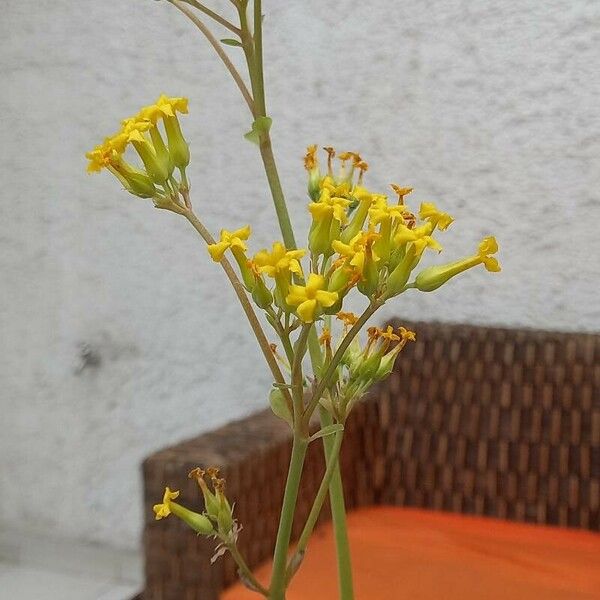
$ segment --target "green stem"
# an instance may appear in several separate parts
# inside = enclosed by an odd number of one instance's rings
[[[238,566],[240,576],[249,584],[250,588],[266,597],[269,595],[269,590],[262,586],[258,580],[257,580],[245,561],[234,542],[231,544],[227,544],[228,549]]]
[[[302,428],[302,416],[304,407],[303,400],[303,384],[302,361],[306,352],[307,341],[313,327],[311,323],[303,325],[294,349],[294,358],[292,366],[291,380],[292,388],[292,396],[294,404],[294,417],[300,429]],[[303,433],[309,433],[307,427]]]
[[[239,36],[241,33],[240,29],[235,26],[220,15],[216,13],[196,0],[181,0],[184,2],[193,6],[235,34]]]
[[[270,135],[267,133],[262,138],[260,144],[260,152],[271,193],[277,217],[285,246],[289,249],[293,249],[297,247],[291,222],[284,195],[279,176],[274,156]]]
[[[354,596],[351,559],[347,528],[346,512],[343,485],[339,460],[335,453],[335,441],[332,441],[330,436],[324,436],[323,441],[323,447],[328,471],[333,463],[331,479],[329,485],[329,494],[336,547],[336,553],[338,573],[338,581],[340,596],[340,600],[353,600]],[[332,416],[321,406],[320,409],[321,427],[333,424]]]
[[[264,87],[263,59],[262,44],[262,4],[261,0],[254,0],[254,57],[256,88],[255,102],[257,110],[261,115],[266,116],[266,107]]]
[[[296,556],[297,560],[292,559],[290,566],[295,563],[299,564],[301,557],[304,553],[321,511],[324,502],[327,495],[330,483],[334,474],[337,469],[339,454],[343,438],[343,430],[336,432],[330,451],[326,457],[327,461],[327,466],[325,472],[308,517],[296,547]],[[288,567],[288,582],[293,574]]]
[[[346,581],[340,588],[343,600],[353,600],[352,575],[350,569],[349,549],[345,524],[345,510],[341,474],[337,465],[330,488],[330,500],[334,517],[333,521],[338,552],[338,568],[340,580],[343,576]],[[274,155],[270,136],[268,132],[260,141],[260,152],[285,246],[289,249],[293,249],[297,246]],[[260,2],[258,2],[259,23],[255,22],[259,42],[258,51],[252,56],[246,53],[254,95],[257,100],[254,104],[254,114],[261,113],[266,116],[266,105],[263,79],[262,32],[260,13]],[[323,360],[317,337],[316,330],[312,328],[308,341],[308,345],[314,372],[319,372]],[[279,565],[277,575],[283,579],[278,583],[281,599],[286,585],[285,576],[285,555]],[[328,456],[326,438],[323,438],[324,450]],[[256,94],[256,87],[260,87],[260,93]],[[282,527],[280,523],[279,539]],[[271,596],[275,600],[280,600],[275,596]],[[256,68],[256,62],[261,63]]]
[[[291,456],[282,509],[273,560],[273,568],[270,587],[269,600],[285,600],[287,555],[289,546],[295,510],[302,471],[308,445],[307,439],[295,433],[293,441]]]
[[[206,25],[187,7],[183,0],[167,0],[179,10],[188,17],[188,18],[201,32],[209,42],[232,76],[249,108],[250,112],[254,115],[254,103],[251,95],[239,73],[216,38],[213,35]]]

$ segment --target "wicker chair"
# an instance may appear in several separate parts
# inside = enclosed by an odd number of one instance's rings
[[[341,460],[348,508],[374,504],[406,505],[595,530],[599,529],[600,483],[600,335],[492,328],[457,325],[416,323],[417,342],[404,349],[393,375],[370,398],[357,407],[348,424]],[[196,465],[220,465],[228,482],[228,495],[236,500],[236,514],[243,528],[239,543],[252,568],[272,555],[291,445],[288,428],[266,411],[155,453],[144,462],[146,587],[141,597],[147,600],[217,600],[221,591],[237,578],[235,566],[228,556],[209,566],[215,543],[195,536],[175,519],[154,523],[151,506],[161,497],[165,484],[183,491],[184,498],[195,498],[198,492],[185,476]],[[293,537],[298,537],[324,470],[321,444],[314,443],[308,454]],[[320,518],[328,519],[327,509]]]

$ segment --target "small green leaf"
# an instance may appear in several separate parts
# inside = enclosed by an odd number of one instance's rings
[[[279,418],[287,422],[293,428],[293,418],[292,414],[281,389],[272,389],[269,395],[269,402],[273,413]]]
[[[238,40],[231,38],[226,38],[219,41],[225,45],[235,47],[242,47],[242,43]]]
[[[272,119],[270,117],[262,116],[256,119],[253,123],[250,131],[244,135],[244,138],[253,143],[259,145],[261,135],[268,133],[271,127],[272,123]]]
[[[340,423],[329,425],[325,427],[318,431],[309,438],[310,442],[326,436],[331,435],[344,430],[343,424]]]

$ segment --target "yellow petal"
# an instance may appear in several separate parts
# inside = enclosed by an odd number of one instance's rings
[[[303,302],[307,299],[306,294],[305,288],[301,286],[295,285],[290,285],[289,293],[286,298],[287,303],[293,306],[297,306]]]
[[[314,321],[314,316],[317,304],[317,300],[313,299],[311,300],[306,300],[299,305],[297,309],[297,313],[299,317],[302,321],[306,323]]]
[[[229,243],[225,242],[219,242],[217,243],[208,245],[207,249],[210,255],[215,262],[220,262],[222,259],[225,252],[229,247]]]
[[[498,252],[498,245],[496,240],[494,236],[490,237],[484,238],[480,244],[478,249],[480,254],[492,254]]]
[[[330,292],[321,290],[316,293],[316,299],[318,303],[322,306],[326,308],[330,307],[337,302],[338,298],[338,292]]]
[[[247,240],[249,237],[251,233],[251,229],[249,225],[245,225],[247,226],[234,231],[229,234],[233,237],[237,237],[243,240]]]

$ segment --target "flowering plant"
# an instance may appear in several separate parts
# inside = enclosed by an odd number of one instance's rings
[[[210,258],[221,266],[243,309],[274,379],[268,399],[274,415],[288,423],[294,439],[274,555],[271,581],[267,587],[256,580],[236,545],[240,529],[217,468],[195,469],[188,475],[198,483],[205,507],[197,513],[176,502],[180,493],[166,488],[162,502],[154,507],[157,520],[174,514],[198,534],[216,538],[219,543],[215,558],[228,551],[237,563],[242,581],[251,589],[272,600],[283,600],[288,585],[300,565],[324,501],[329,493],[336,532],[340,597],[347,600],[353,597],[342,483],[338,463],[346,419],[371,386],[389,376],[400,352],[416,335],[405,328],[366,327],[367,322],[382,305],[407,292],[432,292],[457,275],[480,264],[490,271],[500,271],[495,238],[484,238],[473,255],[444,264],[419,268],[424,253],[443,251],[436,235],[449,229],[454,219],[431,202],[422,203],[415,211],[407,200],[413,189],[391,184],[391,197],[366,187],[365,176],[368,166],[358,153],[324,148],[326,161],[322,169],[316,146],[309,146],[303,162],[308,175],[308,211],[311,221],[306,247],[297,248],[276,166],[270,137],[271,119],[267,116],[263,77],[261,0],[231,0],[240,19],[237,25],[195,0],[169,0],[208,40],[233,77],[254,119],[246,138],[259,147],[283,239],[253,254],[247,249],[252,230],[249,225],[222,231],[215,240],[193,209],[188,174],[190,152],[178,118],[188,112],[187,98],[163,96],[123,122],[119,130],[87,154],[89,172],[108,170],[133,195],[150,200],[156,207],[185,217],[205,241]],[[294,554],[288,559],[292,523],[308,444],[322,440],[327,466]],[[249,89],[225,51],[227,46],[242,48],[248,68]],[[361,294],[366,305],[360,316],[343,309],[349,296]],[[218,41],[204,22],[210,19],[236,36]],[[310,422],[318,412],[321,428],[311,435]],[[127,160],[125,154],[131,148],[138,154],[137,166]],[[269,342],[265,323],[282,349]]]

